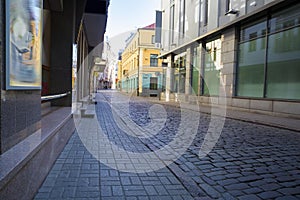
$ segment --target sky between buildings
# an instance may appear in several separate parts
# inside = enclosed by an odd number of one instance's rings
[[[138,28],[144,27],[150,24],[155,23],[155,10],[160,10],[160,0],[110,0],[110,3],[108,11],[108,18],[106,31],[106,35],[108,38],[117,37],[121,34],[125,32],[132,31]]]

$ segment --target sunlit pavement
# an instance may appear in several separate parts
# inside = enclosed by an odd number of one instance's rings
[[[182,111],[179,106],[169,105],[163,105],[166,119],[156,121],[159,126],[163,125],[162,129],[154,129],[150,137],[141,137],[143,132],[139,127],[146,127],[150,124],[153,117],[149,111],[154,103],[146,98],[130,97],[128,105],[129,113],[124,112],[125,104],[121,102],[129,96],[114,91],[106,90],[96,95],[97,105],[90,111],[96,113],[94,118],[79,119],[77,130],[73,135],[56,162],[36,196],[35,199],[148,199],[285,199],[300,199],[300,133],[292,131],[229,119],[226,119],[221,136],[211,152],[204,158],[199,157],[199,151],[206,135],[211,117],[205,114],[200,115],[198,131],[189,148],[173,164],[160,168],[158,163],[150,163],[148,157],[143,161],[147,152],[149,153],[156,152],[173,141],[179,128],[181,120],[180,114]],[[116,152],[114,146],[127,152],[125,156]],[[108,138],[111,143],[107,145],[104,137]],[[129,157],[133,153],[137,155],[136,159]],[[154,169],[149,172],[149,166]],[[144,173],[142,169],[148,169]],[[111,109],[112,104],[116,105]]]

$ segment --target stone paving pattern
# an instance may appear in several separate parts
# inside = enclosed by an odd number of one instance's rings
[[[201,114],[198,133],[189,149],[174,163],[160,170],[149,173],[133,173],[121,172],[110,168],[99,162],[86,150],[77,133],[74,134],[57,160],[51,171],[34,199],[149,199],[239,199],[243,200],[268,199],[300,199],[300,136],[297,132],[230,119],[226,120],[221,136],[213,150],[206,157],[199,159],[198,153],[208,127],[210,116],[205,114]],[[168,113],[168,118],[163,129],[151,139],[141,139],[126,135],[115,123],[109,105],[113,92],[106,91],[97,95],[96,113],[101,127],[105,127],[104,131],[115,144],[129,151],[138,152],[153,151],[169,143],[172,139],[180,121],[180,108],[170,105],[163,105]],[[149,122],[148,110],[153,103],[140,98],[131,98],[130,105],[130,118],[142,127]],[[114,93],[116,95],[123,95]]]

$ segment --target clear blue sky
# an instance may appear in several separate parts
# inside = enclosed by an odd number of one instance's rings
[[[150,24],[155,23],[155,10],[160,10],[160,4],[161,0],[110,0],[110,3],[108,11],[108,18],[106,31],[106,35],[110,38],[115,37],[120,34],[137,29],[138,28],[146,26]]]

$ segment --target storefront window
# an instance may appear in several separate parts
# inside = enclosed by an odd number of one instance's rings
[[[252,24],[242,28],[239,49],[239,62],[237,72],[238,76],[237,83],[237,96],[254,97],[262,97],[278,99],[300,99],[300,95],[299,91],[300,85],[300,18],[300,4],[279,12],[273,14],[269,20],[263,20],[254,24]]]
[[[239,60],[238,75],[237,96],[254,97],[263,97],[264,91],[264,75],[265,53],[266,48],[265,41],[266,43],[265,37],[267,26],[267,21],[263,20],[242,28],[241,32],[241,36],[239,48]]]
[[[300,75],[300,26],[300,4],[297,6],[292,8],[273,15],[270,21],[270,27],[271,33],[275,32],[269,36],[268,41],[269,41],[267,75],[267,82],[266,97],[271,98],[294,99],[300,99]]]
[[[204,82],[203,94],[206,95],[212,96],[213,95],[219,95],[220,79],[221,58],[221,41],[222,40],[219,39],[206,43],[205,48],[205,55],[204,72],[203,76]]]

